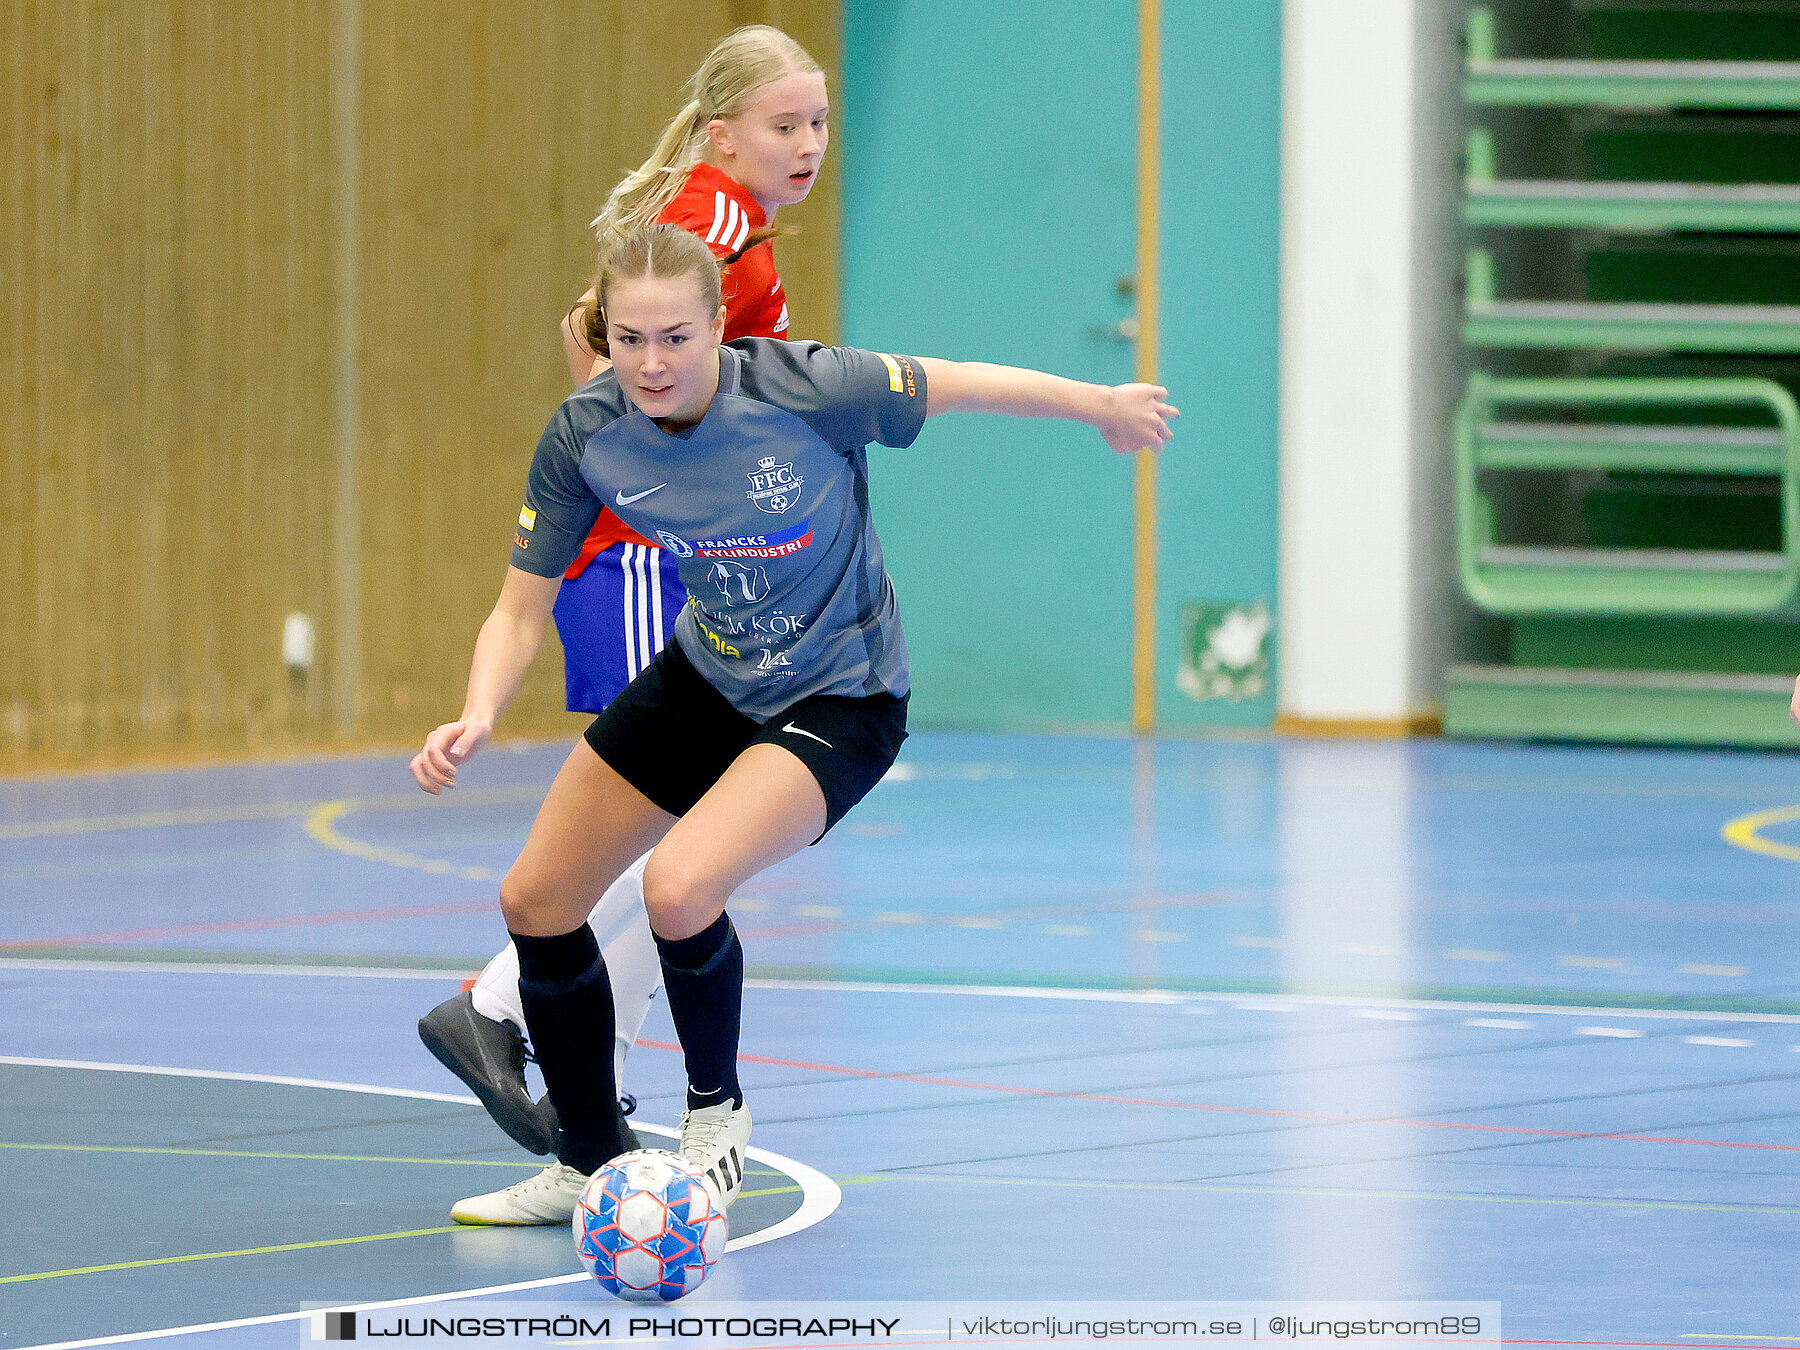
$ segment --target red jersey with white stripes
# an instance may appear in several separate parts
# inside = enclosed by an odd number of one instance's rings
[[[768,224],[763,210],[746,189],[716,167],[702,162],[691,171],[682,189],[659,216],[659,223],[677,224],[702,238],[721,261],[738,250],[751,232]],[[723,271],[723,300],[727,310],[724,342],[751,336],[784,338],[789,326],[786,297],[774,263],[773,242],[765,240]]]
[[[715,167],[702,161],[691,170],[681,189],[659,215],[658,223],[676,224],[699,236],[721,261],[740,248],[750,233],[768,223],[763,209],[743,186]],[[726,310],[724,341],[745,337],[786,338],[789,325],[787,301],[773,258],[773,240],[764,240],[723,270],[723,300]],[[656,546],[632,531],[612,511],[603,509],[574,563],[565,574],[565,579],[576,579],[598,553],[621,542]]]

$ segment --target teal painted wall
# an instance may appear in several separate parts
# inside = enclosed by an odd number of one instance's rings
[[[1133,272],[1135,247],[1136,7],[1121,0],[1047,0],[1028,11],[992,0],[906,0],[845,7],[844,84],[837,94],[836,147],[843,176],[843,340],[859,346],[1031,366],[1109,384],[1131,378],[1131,348],[1102,334],[1132,309],[1116,284]],[[1179,602],[1192,598],[1273,602],[1275,590],[1275,357],[1279,0],[1234,0],[1234,4],[1172,5],[1165,21],[1165,127],[1183,128],[1164,142],[1163,380],[1187,413],[1162,466],[1160,721],[1264,724],[1273,699],[1193,703],[1175,690]],[[899,594],[914,665],[916,723],[1025,727],[1126,723],[1130,708],[1131,466],[1085,427],[960,416],[932,421],[912,449],[872,451],[876,518]]]
[[[1279,0],[1165,0],[1163,32],[1160,257],[1162,305],[1160,375],[1184,413],[1175,442],[1162,457],[1159,494],[1158,721],[1163,724],[1266,726],[1275,715],[1274,664],[1279,661],[1278,566],[1278,367],[1281,6]],[[1266,604],[1275,622],[1267,645],[1273,658],[1263,694],[1254,698],[1197,702],[1176,690],[1180,605],[1194,599]]]

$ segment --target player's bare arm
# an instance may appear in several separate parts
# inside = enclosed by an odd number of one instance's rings
[[[1051,417],[1084,422],[1095,427],[1115,452],[1128,453],[1144,448],[1158,449],[1173,437],[1171,422],[1180,412],[1167,402],[1167,388],[1138,383],[1110,387],[1076,381],[1038,371],[984,363],[956,362],[924,357],[918,358],[927,378],[927,417],[949,412],[982,412],[1024,417]]]
[[[539,649],[561,582],[560,577],[544,578],[509,566],[501,593],[476,642],[464,708],[456,721],[436,727],[427,737],[424,747],[411,763],[411,770],[421,789],[435,796],[455,784],[457,767],[472,757],[491,736],[495,723],[516,694]]]

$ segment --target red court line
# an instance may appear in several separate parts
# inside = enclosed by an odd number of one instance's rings
[[[139,941],[177,936],[267,930],[333,924],[489,912],[495,909],[495,901],[490,900],[431,906],[416,906],[218,921],[206,923],[50,937],[0,941],[0,951],[21,949]]]
[[[1473,1337],[1405,1336],[1407,1345],[1609,1345],[1660,1346],[1666,1350],[1794,1350],[1792,1345],[1761,1345],[1755,1341],[1567,1341],[1524,1341],[1513,1335],[1501,1342]],[[1251,1345],[1251,1336],[1162,1336],[1155,1345],[1167,1345],[1173,1341],[1182,1345]],[[1007,1338],[1006,1345],[1055,1345],[1058,1337],[1019,1336]],[[1261,1343],[1288,1343],[1292,1345],[1309,1345],[1322,1337],[1305,1335],[1297,1342],[1286,1336],[1263,1336]],[[884,1341],[838,1341],[845,1350],[864,1350],[864,1346],[890,1345]],[[1144,1345],[1146,1336],[1115,1336],[1108,1338],[1126,1345]],[[959,1341],[918,1341],[909,1337],[906,1345],[964,1345]],[[785,1346],[765,1346],[765,1350],[803,1350],[801,1343]]]
[[[1233,1337],[1155,1335],[1146,1333],[1138,1336],[1122,1335],[1106,1337],[1107,1342],[1128,1345],[1203,1344],[1207,1345],[1280,1343],[1302,1345],[1333,1337],[1307,1336],[1296,1339],[1285,1336]],[[1010,1345],[1043,1344],[1049,1345],[1065,1343],[1067,1338],[1007,1336],[1004,1341],[968,1336],[961,1343],[952,1338],[922,1339],[907,1333],[906,1346],[920,1346],[1001,1344]],[[1403,1338],[1407,1345],[1502,1345],[1506,1343],[1488,1339],[1457,1337],[1408,1337]],[[838,1350],[872,1350],[893,1345],[892,1341],[862,1342],[837,1342],[831,1344]],[[785,1345],[760,1344],[757,1350],[809,1350],[817,1342],[799,1342]],[[1791,1350],[1790,1347],[1719,1347],[1702,1347],[1702,1350]],[[705,1316],[697,1311],[673,1312],[674,1319]],[[1593,1342],[1584,1344],[1603,1345],[1652,1344],[1619,1342]],[[1159,1319],[1146,1317],[1139,1320],[1152,1324]]]
[[[1389,1117],[1369,1117],[1174,1101],[1026,1087],[896,1072],[879,1071],[740,1053],[741,1061],[865,1078],[945,1086],[1015,1095],[1149,1106],[1171,1109],[1274,1117],[1335,1123],[1390,1124],[1470,1132],[1492,1132],[1559,1138],[1668,1143],[1759,1150],[1800,1152],[1800,1145],[1792,1145],[1664,1136],[1587,1132]],[[636,1044],[679,1053],[680,1045],[643,1039]]]
[[[1272,1334],[1260,1337],[1191,1336],[1157,1335],[1147,1332],[1139,1336],[1121,1335],[1104,1337],[1108,1342],[1128,1345],[1209,1344],[1311,1344],[1323,1339],[1343,1339],[1317,1335],[1294,1338]],[[1387,1340],[1403,1339],[1407,1345],[1503,1345],[1507,1343],[1489,1338],[1459,1337],[1395,1337]],[[999,1340],[965,1335],[965,1341],[959,1342],[950,1337],[934,1339],[921,1339],[909,1334],[905,1343],[909,1346],[1001,1344]],[[1006,1336],[1004,1345],[1057,1344],[1064,1342],[1068,1338]],[[838,1350],[872,1350],[893,1345],[892,1341],[869,1342],[830,1342]],[[760,1345],[757,1350],[807,1350],[817,1342],[800,1342],[783,1345]],[[1712,1347],[1702,1346],[1700,1350],[1789,1350],[1789,1347]],[[687,1312],[672,1311],[673,1319],[699,1317],[705,1315],[695,1310]],[[1607,1342],[1565,1343],[1568,1344],[1618,1345],[1659,1343]],[[1144,1317],[1138,1320],[1147,1323],[1172,1320],[1172,1313],[1169,1318]],[[644,1313],[645,1317],[654,1317],[656,1313]],[[1381,1343],[1381,1338],[1368,1338]],[[1079,1320],[1075,1314],[1070,1320]]]

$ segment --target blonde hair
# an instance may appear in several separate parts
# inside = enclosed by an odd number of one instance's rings
[[[628,231],[651,224],[676,195],[690,170],[700,161],[708,140],[706,128],[712,120],[733,118],[743,112],[759,89],[793,72],[823,74],[822,69],[800,45],[780,29],[758,24],[739,27],[714,46],[688,83],[689,101],[665,128],[650,158],[628,175],[613,190],[593,223],[603,259]]]
[[[717,314],[722,302],[721,267],[709,247],[691,232],[673,224],[655,224],[631,229],[616,239],[612,250],[603,256],[593,284],[594,300],[586,306],[582,318],[582,332],[591,350],[610,358],[606,334],[606,302],[610,288],[620,281],[646,278],[673,279],[694,276],[704,311],[709,318]]]

